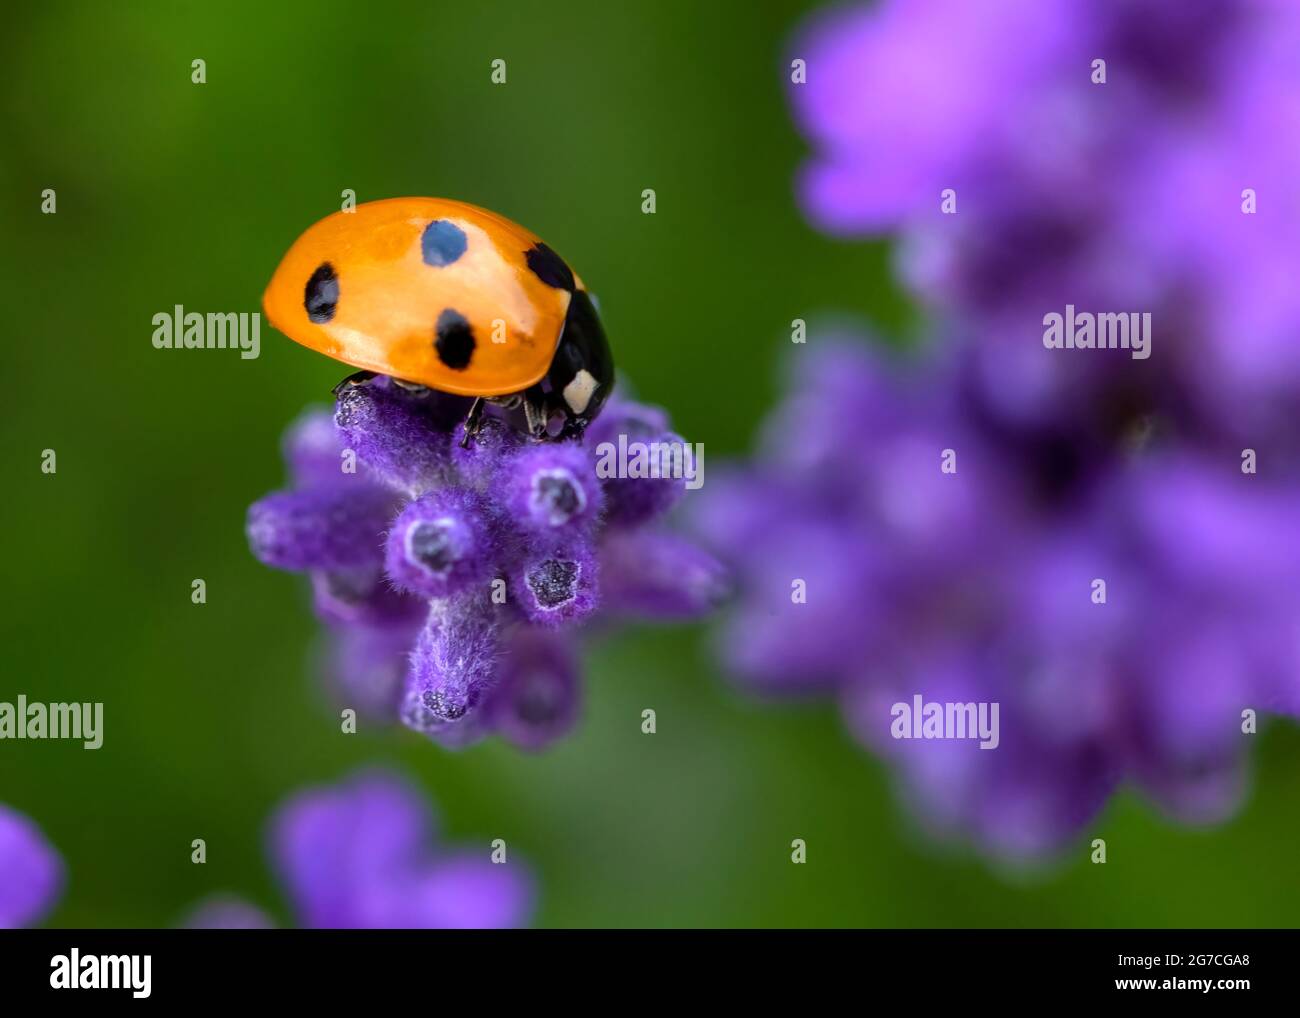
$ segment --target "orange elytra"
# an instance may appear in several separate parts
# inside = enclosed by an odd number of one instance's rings
[[[612,357],[592,301],[583,284],[562,259],[532,232],[486,209],[453,200],[415,197],[375,201],[329,215],[309,228],[284,255],[263,297],[269,322],[296,342],[363,371],[360,379],[372,373],[458,395],[478,397],[471,412],[471,432],[477,428],[482,399],[508,407],[523,407],[527,429],[538,438],[577,434],[597,414],[614,382]]]

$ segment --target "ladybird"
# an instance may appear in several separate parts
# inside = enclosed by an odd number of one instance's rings
[[[264,295],[263,306],[271,324],[294,341],[361,370],[341,384],[362,384],[379,373],[410,387],[423,387],[474,398],[466,423],[465,442],[479,429],[485,401],[522,414],[521,427],[539,440],[579,436],[607,399],[615,375],[611,353],[591,296],[567,263],[530,231],[486,209],[448,199],[409,197],[370,202],[330,215],[307,229],[284,255]]]

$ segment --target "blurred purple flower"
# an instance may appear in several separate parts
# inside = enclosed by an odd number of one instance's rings
[[[930,310],[933,343],[910,363],[846,346],[809,351],[752,467],[712,486],[699,523],[738,573],[741,601],[720,636],[721,651],[744,684],[766,692],[835,695],[855,736],[896,765],[925,823],[1013,857],[1056,850],[1089,822],[1121,782],[1132,781],[1185,822],[1212,822],[1228,814],[1244,790],[1243,711],[1300,714],[1300,563],[1290,531],[1300,503],[1293,421],[1300,404],[1300,248],[1299,145],[1285,128],[1300,110],[1300,8],[1278,0],[886,0],[817,14],[791,49],[806,65],[806,82],[789,89],[796,117],[815,148],[797,186],[811,220],[841,236],[897,235],[900,275]],[[1057,351],[1044,347],[1045,314],[1079,311],[1152,314],[1151,359],[1134,359],[1128,350]],[[896,739],[892,706],[919,696],[931,703],[998,703],[1001,735],[995,751],[970,741]],[[791,600],[793,579],[806,585],[806,601]]]
[[[62,863],[57,853],[30,819],[10,807],[0,804],[0,929],[10,929],[28,926],[40,921],[53,905],[62,887],[64,876]]]
[[[254,554],[267,565],[310,573],[317,613],[335,633],[332,673],[346,703],[368,714],[401,722],[448,747],[463,747],[497,731],[524,748],[540,749],[563,736],[576,721],[580,700],[573,629],[605,608],[610,616],[679,620],[706,614],[727,590],[720,566],[702,550],[652,524],[676,503],[686,488],[682,478],[603,476],[597,468],[602,451],[629,442],[680,443],[661,410],[613,399],[581,441],[527,442],[500,417],[488,416],[472,444],[461,446],[466,400],[427,390],[415,392],[382,378],[342,390],[332,422],[324,412],[309,413],[291,428],[284,446],[293,488],[264,497],[248,511],[248,537]]]
[[[197,929],[274,929],[275,924],[271,917],[255,905],[231,895],[219,894],[207,898],[194,908],[184,922],[184,928]]]
[[[509,928],[524,925],[532,912],[534,892],[531,877],[518,861],[492,862],[485,851],[444,850],[436,846],[433,817],[420,791],[404,780],[381,770],[362,771],[336,785],[305,790],[282,805],[271,820],[270,853],[300,924],[307,928]],[[268,928],[274,924],[262,910],[237,898],[219,895],[201,904],[185,923],[194,928]]]
[[[815,148],[797,186],[810,219],[829,232],[853,236],[898,232],[901,275],[966,342],[977,390],[990,410],[1024,426],[1076,417],[1117,400],[1116,388],[1163,411],[1169,426],[1190,432],[1209,426],[1239,437],[1283,426],[1300,391],[1299,278],[1300,147],[1289,127],[1300,113],[1300,7],[1285,0],[888,0],[836,9],[814,17],[791,50],[807,63],[807,82],[789,88],[795,116]],[[1066,357],[1042,347],[1043,316],[1071,304],[1090,312],[1152,312],[1154,360],[1133,364],[1126,350]],[[955,215],[940,209],[945,190],[954,192]],[[1095,60],[1105,60],[1105,83],[1096,83]]]
[[[720,653],[743,685],[767,694],[820,694],[838,698],[850,729],[866,746],[895,763],[921,818],[936,831],[970,836],[995,853],[1022,858],[1056,851],[1092,819],[1121,781],[1134,781],[1174,816],[1191,824],[1218,821],[1236,805],[1243,787],[1243,710],[1300,715],[1300,556],[1291,535],[1300,506],[1300,484],[1242,473],[1235,454],[1211,458],[1159,440],[1108,455],[1066,457],[988,428],[965,397],[961,374],[924,358],[908,361],[861,346],[831,344],[801,353],[792,394],[774,415],[755,464],[715,479],[693,515],[707,540],[735,570],[740,601],[719,636]],[[999,703],[1000,743],[985,751],[974,740],[899,740],[891,735],[892,706],[920,694],[926,703]],[[1095,601],[1096,579],[1106,581],[1105,603]]]

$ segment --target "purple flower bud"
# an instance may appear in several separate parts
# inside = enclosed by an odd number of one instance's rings
[[[480,430],[468,444],[463,444],[465,433],[464,421],[456,426],[451,435],[450,445],[452,466],[464,484],[482,490],[493,483],[503,462],[524,445],[525,441],[519,432],[498,418],[485,415],[481,421]]]
[[[625,531],[612,533],[602,545],[602,594],[606,608],[615,613],[661,619],[693,619],[705,615],[722,602],[728,594],[730,586],[727,570],[717,559],[691,542],[670,533]]]
[[[362,716],[390,723],[397,712],[408,667],[409,654],[419,631],[418,623],[414,625],[342,626],[333,639],[328,670],[333,680],[340,706],[353,708]],[[419,618],[423,618],[425,605],[419,604]]]
[[[321,928],[487,928],[520,926],[528,919],[534,896],[529,868],[512,857],[507,864],[493,864],[486,852],[446,851],[435,843],[431,810],[418,787],[384,771],[363,771],[336,785],[306,790],[285,803],[274,818],[271,833],[272,854],[304,927]]]
[[[591,614],[598,604],[597,561],[589,545],[582,541],[575,541],[549,552],[534,553],[523,558],[512,576],[511,589],[513,598],[529,620],[542,626],[559,626],[582,619]]]
[[[378,565],[368,565],[348,570],[316,572],[311,573],[315,609],[322,620],[333,624],[379,626],[419,621],[425,612],[424,602],[396,591],[387,581]]]
[[[492,726],[517,746],[534,751],[543,749],[568,733],[576,722],[579,713],[581,690],[576,653],[569,640],[559,634],[520,625],[510,634],[499,669],[500,679],[490,698],[489,710]]]
[[[392,510],[392,496],[378,487],[366,486],[353,489],[319,488],[271,494],[250,506],[247,519],[247,534],[253,554],[266,565],[289,570],[329,570],[353,568],[376,562],[380,559],[384,531]]]
[[[663,409],[653,405],[637,403],[615,394],[609,400],[599,416],[587,429],[585,437],[586,444],[590,445],[616,441],[618,434],[630,434],[635,430],[639,435],[666,432],[670,427],[669,417]]]
[[[384,378],[364,384],[344,388],[339,395],[335,419],[343,443],[356,452],[358,459],[386,484],[398,490],[416,496],[437,484],[445,475],[448,464],[448,435],[435,422],[436,396],[431,392],[413,393]]]
[[[484,856],[459,852],[438,860],[393,890],[386,926],[402,929],[505,929],[519,927],[532,909],[533,888],[528,869],[512,861],[503,865],[495,864]]]
[[[310,408],[292,423],[284,436],[283,450],[293,488],[309,488],[334,485],[360,478],[365,479],[363,474],[343,472],[343,448],[331,412],[321,408]]]
[[[270,839],[272,857],[304,926],[316,928],[347,928],[373,925],[375,889],[386,881],[402,879],[434,835],[432,815],[414,786],[383,771],[361,771],[339,785],[308,789],[281,806],[271,822]]]
[[[428,598],[447,597],[481,581],[487,576],[495,550],[494,527],[486,502],[474,492],[460,488],[447,488],[424,496],[406,506],[393,525],[387,538],[385,560],[388,576],[399,589]]]
[[[432,601],[428,618],[412,653],[400,713],[404,724],[445,743],[459,744],[480,734],[478,711],[494,681],[499,644],[498,610],[484,595]]]
[[[612,526],[634,527],[662,514],[675,505],[685,492],[685,479],[662,469],[666,462],[685,461],[684,439],[668,430],[666,416],[658,409],[620,401],[606,407],[601,416],[587,429],[586,446],[594,459],[597,475],[603,482],[606,498],[605,521]],[[649,476],[653,471],[661,476]]]
[[[32,821],[17,811],[0,804],[0,929],[20,928],[39,921],[54,903],[63,882],[63,867],[58,855]]]
[[[604,496],[590,457],[577,443],[527,446],[502,467],[500,482],[503,498],[513,520],[531,536],[546,544],[589,531],[600,513]]]

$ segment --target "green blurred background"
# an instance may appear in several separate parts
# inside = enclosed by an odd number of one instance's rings
[[[241,893],[291,921],[263,854],[264,821],[276,803],[303,784],[332,780],[365,761],[389,762],[415,773],[438,802],[447,839],[504,839],[541,877],[539,925],[1293,925],[1297,919],[1300,732],[1275,724],[1259,737],[1255,794],[1239,819],[1211,833],[1175,829],[1132,796],[1119,797],[1094,830],[1109,843],[1108,865],[1090,865],[1086,840],[1060,865],[1033,874],[1000,872],[968,854],[927,844],[892,795],[887,773],[849,741],[830,706],[766,707],[736,694],[709,660],[706,633],[697,628],[627,630],[589,646],[586,716],[577,734],[540,758],[494,742],[454,755],[399,729],[344,736],[309,664],[317,635],[302,579],[258,566],[242,536],[246,505],[283,481],[278,441],[286,423],[341,378],[341,368],[264,329],[259,360],[224,351],[155,351],[150,318],[160,310],[253,311],[280,255],[303,228],[339,207],[344,187],[366,200],[407,194],[458,197],[520,220],[565,254],[599,296],[621,372],[717,462],[743,452],[775,394],[791,319],[847,310],[902,338],[916,318],[890,280],[884,246],[831,242],[803,224],[791,200],[791,178],[803,150],[783,102],[785,39],[811,4],[766,2],[412,3],[50,3],[9,10],[0,43],[0,211],[8,336],[3,420],[5,569],[0,697],[105,702],[105,744],[97,753],[67,742],[0,742],[0,799],[32,815],[66,856],[70,879],[51,926],[170,925],[212,891]],[[657,709],[658,734],[640,734],[642,708]],[[42,189],[57,189],[57,215],[39,213]],[[207,865],[190,863],[190,841],[207,839]],[[39,472],[42,449],[58,451],[57,475]],[[807,841],[807,865],[790,864],[790,841]],[[657,190],[658,214],[640,213],[642,189]],[[507,60],[508,84],[490,83],[493,59]],[[190,603],[193,578],[207,581],[207,605]],[[207,84],[190,83],[193,59],[206,60]]]

